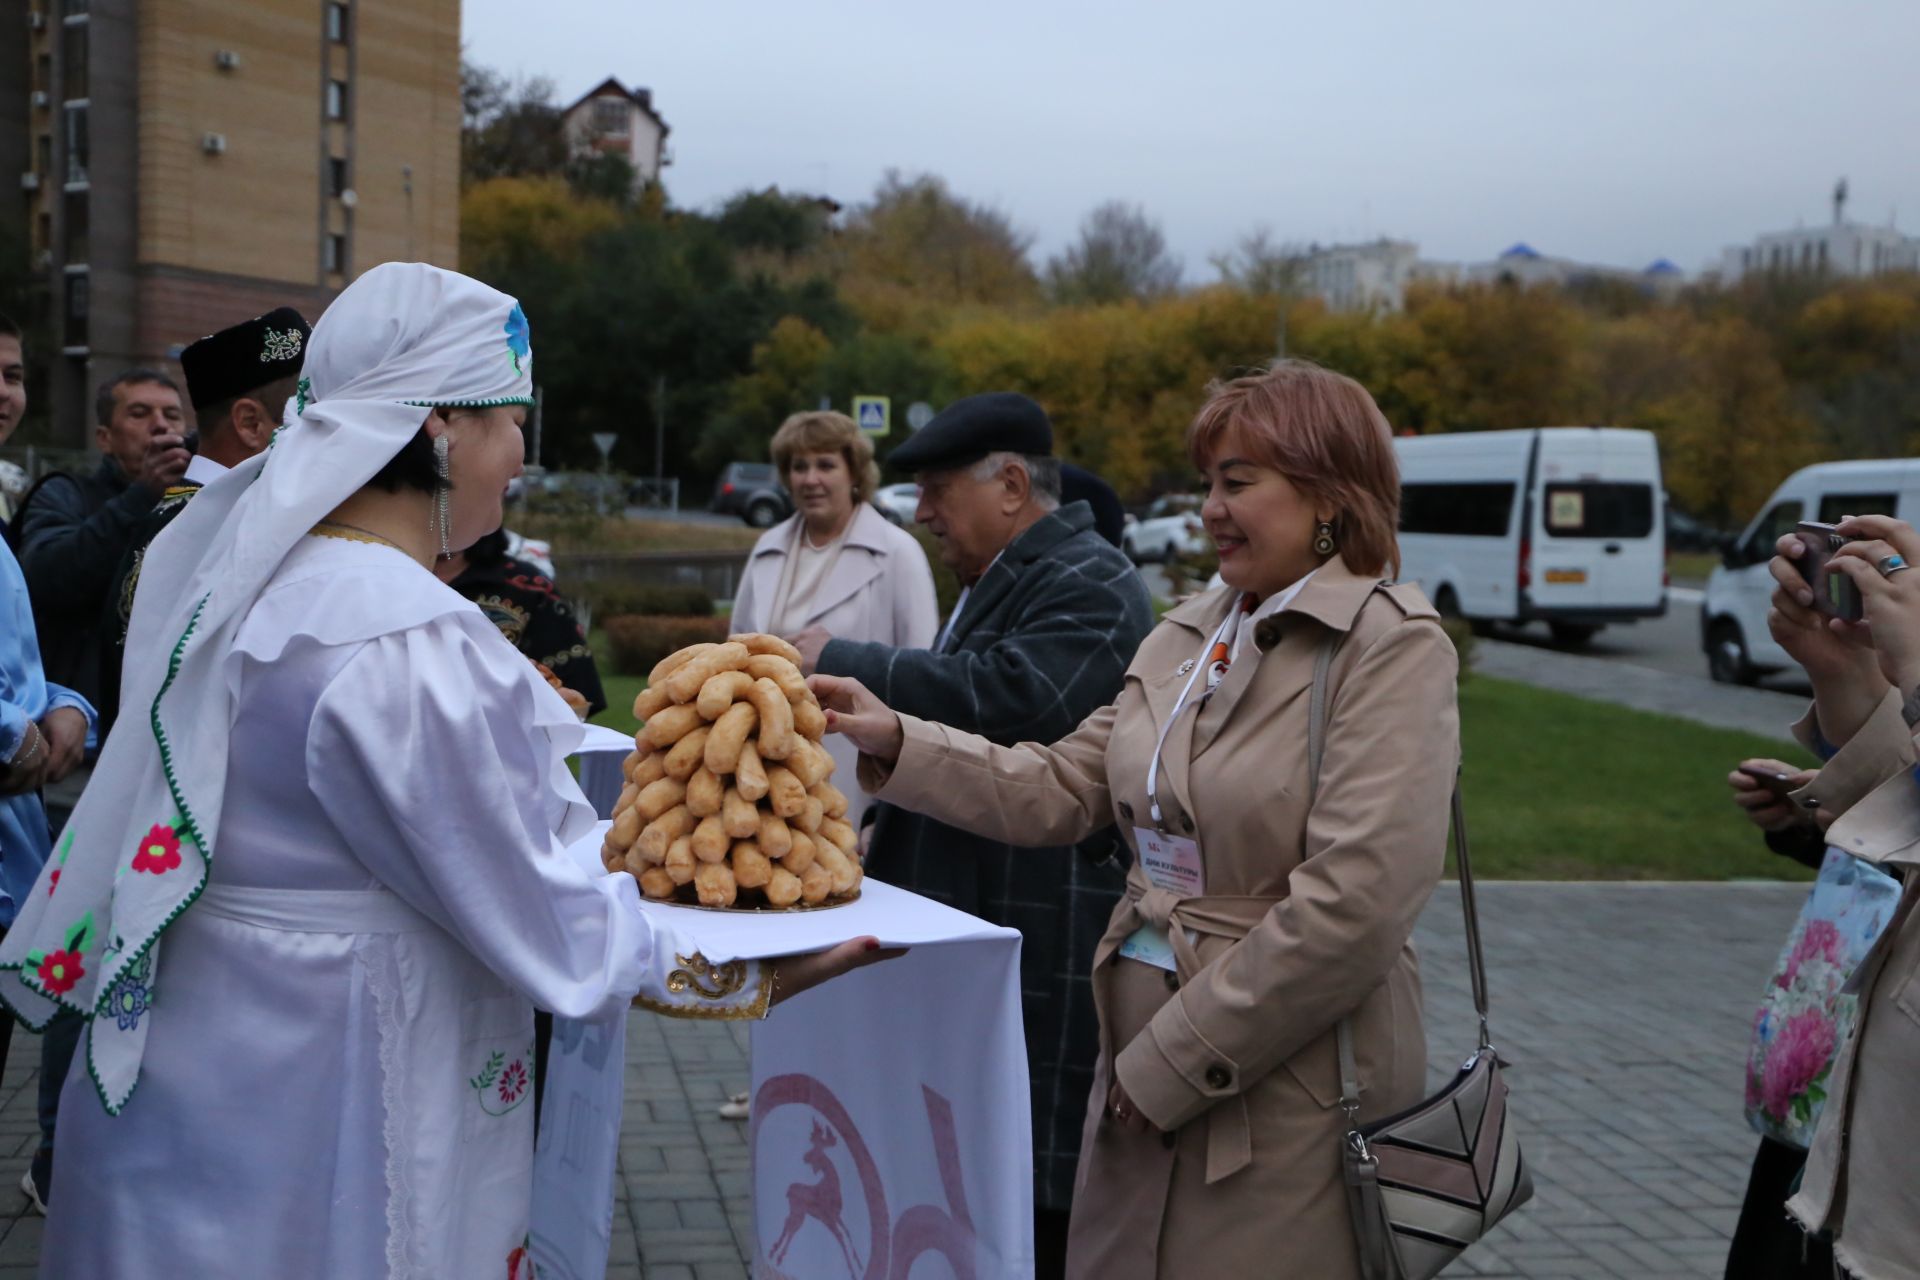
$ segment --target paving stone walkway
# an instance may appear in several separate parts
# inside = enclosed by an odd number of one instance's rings
[[[1719,1276],[1756,1142],[1741,1118],[1742,1070],[1750,1022],[1760,989],[1805,893],[1804,886],[1493,883],[1480,892],[1497,1041],[1515,1066],[1511,1079],[1525,1150],[1536,1172],[1536,1200],[1447,1274],[1534,1280]],[[745,1038],[732,1028],[636,1017],[630,1031],[629,1109],[622,1144],[622,1210],[632,1227],[610,1275],[633,1275],[636,1262],[650,1280],[742,1280],[752,1251],[741,1130],[710,1118],[726,1091],[746,1081]],[[1436,1084],[1470,1051],[1475,1034],[1455,886],[1448,884],[1425,912],[1420,931]],[[739,1252],[721,1257],[730,1239]]]
[[[1791,885],[1551,884],[1485,884],[1480,892],[1497,1042],[1513,1063],[1514,1106],[1537,1185],[1536,1200],[1447,1274],[1529,1280],[1719,1276],[1756,1142],[1741,1118],[1742,1064],[1754,1002],[1806,890]],[[753,1247],[744,1125],[717,1119],[715,1107],[747,1078],[747,1034],[737,1025],[674,1021],[637,1014],[632,1019],[610,1278],[625,1280],[746,1280]],[[0,1087],[0,1280],[27,1280],[36,1261],[41,1227],[15,1189],[35,1141],[33,1110],[37,1040],[21,1034]],[[1455,887],[1448,883],[1427,909],[1420,926],[1435,1080],[1443,1078],[1471,1047],[1474,1034]]]

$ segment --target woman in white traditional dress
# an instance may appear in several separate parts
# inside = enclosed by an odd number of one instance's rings
[[[594,820],[563,763],[583,732],[573,714],[478,609],[433,578],[433,558],[498,526],[503,488],[522,465],[521,421],[532,398],[527,321],[514,300],[453,272],[389,263],[351,284],[315,327],[294,412],[268,452],[215,481],[162,536],[133,608],[123,692],[124,719],[48,868],[0,949],[0,994],[33,1026],[64,1005],[89,1018],[83,1065],[65,1082],[59,1152],[61,1192],[43,1240],[42,1277],[415,1277],[431,1280],[523,1274],[531,1181],[533,1006],[588,1019],[634,999],[672,1014],[759,1018],[773,1001],[885,953],[863,938],[816,957],[714,966],[640,914],[630,877],[591,878],[563,852]]]

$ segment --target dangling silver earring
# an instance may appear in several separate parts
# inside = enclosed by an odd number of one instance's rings
[[[449,440],[443,433],[434,439],[434,447],[436,478],[436,521],[440,559],[447,559],[452,555],[450,544],[450,495]]]
[[[1333,534],[1333,528],[1330,523],[1322,522],[1317,526],[1317,535],[1313,543],[1313,549],[1316,554],[1322,557],[1331,557],[1337,549]]]

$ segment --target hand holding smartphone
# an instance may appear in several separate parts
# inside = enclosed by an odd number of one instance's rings
[[[1814,609],[1823,615],[1853,622],[1861,621],[1864,615],[1863,601],[1854,582],[1844,574],[1829,572],[1829,563],[1835,551],[1853,539],[1838,534],[1835,525],[1805,520],[1796,526],[1796,535],[1806,552],[1794,562],[1812,590]]]
[[[1757,766],[1741,765],[1737,771],[1756,782],[1759,786],[1778,798],[1785,799],[1797,788],[1793,775]]]

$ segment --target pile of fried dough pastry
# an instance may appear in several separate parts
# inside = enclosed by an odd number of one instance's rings
[[[846,797],[829,781],[835,765],[822,745],[826,715],[799,672],[799,653],[777,635],[741,634],[720,643],[693,644],[656,665],[633,710],[643,723],[625,767],[626,781],[602,848],[603,865],[635,875],[646,898],[716,908],[779,910],[831,905],[857,897],[862,875]]]

